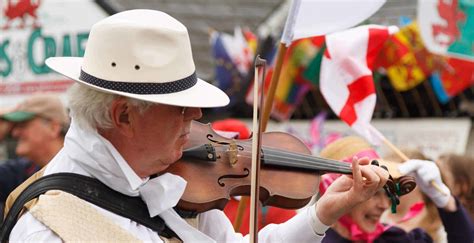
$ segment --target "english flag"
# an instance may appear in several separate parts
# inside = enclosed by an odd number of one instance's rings
[[[389,27],[373,25],[365,25],[340,32],[332,34],[326,36],[326,49],[321,63],[320,80],[320,88],[321,92],[328,104],[335,113],[356,132],[374,145],[380,144],[383,135],[370,125],[376,101],[376,96],[375,87],[373,81],[371,68],[378,53],[389,36],[399,30],[395,25]]]

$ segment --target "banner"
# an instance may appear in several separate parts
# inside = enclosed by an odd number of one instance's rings
[[[44,62],[48,57],[59,56],[83,56],[87,40],[91,26],[99,20],[104,18],[108,15],[92,0],[70,0],[66,2],[62,0],[1,0],[0,24],[0,107],[13,105],[35,92],[54,92],[62,95],[73,82],[61,75],[54,72],[47,67]]]

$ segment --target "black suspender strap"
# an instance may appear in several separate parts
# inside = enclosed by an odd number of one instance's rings
[[[29,201],[50,190],[60,190],[74,195],[82,199],[114,213],[130,219],[155,231],[160,235],[167,238],[175,237],[179,238],[171,229],[167,227],[163,220],[158,216],[151,218],[145,203],[140,197],[133,197],[125,195],[111,189],[97,179],[73,173],[57,173],[46,176],[40,178],[27,187],[18,197],[12,206],[4,221],[0,230],[0,242],[7,242],[11,231],[16,223],[19,214],[25,204]],[[183,217],[195,217],[196,213],[186,212],[182,212],[175,210]]]

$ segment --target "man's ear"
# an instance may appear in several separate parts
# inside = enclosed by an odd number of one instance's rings
[[[132,136],[132,130],[130,120],[130,112],[131,110],[126,98],[118,98],[113,101],[111,106],[110,109],[110,114],[113,126],[118,131],[124,135],[128,137]]]

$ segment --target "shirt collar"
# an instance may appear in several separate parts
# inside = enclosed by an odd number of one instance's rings
[[[113,158],[117,163],[119,167],[125,176],[132,190],[136,190],[146,183],[149,179],[149,177],[143,178],[143,179],[139,177],[125,160],[122,156],[110,142],[99,134],[97,132],[97,136],[102,142],[105,146],[110,152]]]

